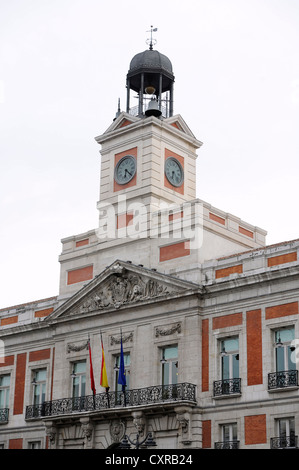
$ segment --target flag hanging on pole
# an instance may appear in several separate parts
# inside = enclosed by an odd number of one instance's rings
[[[121,337],[121,350],[120,361],[120,365],[118,379],[118,384],[122,385],[122,389],[123,391],[125,390],[126,382],[125,368],[124,361],[123,347],[122,340],[122,335]]]
[[[104,351],[102,338],[101,336],[102,352],[102,359],[101,372],[100,385],[105,388],[109,388],[107,376],[106,368]]]
[[[94,396],[96,393],[96,391],[94,377],[92,361],[91,349],[90,344],[90,340],[88,340],[89,357],[90,361],[90,374],[91,388]]]

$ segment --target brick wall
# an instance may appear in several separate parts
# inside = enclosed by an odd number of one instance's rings
[[[208,319],[204,319],[203,321],[202,319],[202,391],[208,391],[209,389],[209,321]]]
[[[290,303],[278,305],[271,307],[267,307],[266,310],[266,319],[271,319],[292,315],[297,315],[298,313],[298,302],[294,302]]]
[[[16,376],[15,385],[14,402],[14,406],[13,415],[23,414],[24,398],[25,381],[26,369],[26,353],[22,353],[17,355],[16,366]]]
[[[237,265],[229,267],[220,269],[219,269],[215,271],[215,275],[216,279],[223,278],[221,277],[226,277],[232,274],[238,273],[242,273],[243,271],[243,266],[241,265]]]
[[[92,265],[84,267],[73,270],[67,272],[67,284],[70,285],[76,283],[82,282],[87,280],[91,280],[93,277],[93,267]]]
[[[190,255],[190,243],[189,241],[186,241],[182,242],[176,243],[162,247],[160,247],[160,262],[161,262],[181,257]]]
[[[266,420],[266,414],[261,414],[258,415],[245,416],[245,445],[262,444],[267,443]]]
[[[254,310],[246,312],[247,330],[247,385],[255,385],[263,383],[263,374],[262,351],[262,330],[261,315],[261,311],[260,309]]]
[[[234,313],[236,314],[231,314],[225,315],[218,317],[214,317],[213,320],[212,325],[213,323],[213,329],[216,329],[240,325],[242,324],[242,313]]]

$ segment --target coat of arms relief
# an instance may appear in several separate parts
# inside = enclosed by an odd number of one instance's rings
[[[120,266],[118,271],[117,268],[114,273],[109,276],[107,280],[100,284],[89,297],[80,303],[73,311],[73,313],[85,313],[91,311],[108,308],[119,308],[124,305],[129,303],[151,299],[174,292],[174,290],[154,279],[144,277],[136,273],[128,271]]]

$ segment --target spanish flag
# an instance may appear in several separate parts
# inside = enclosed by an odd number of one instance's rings
[[[101,336],[102,352],[102,357],[101,374],[100,385],[105,388],[109,388],[107,376],[105,360],[104,350],[103,345],[102,338]]]
[[[93,392],[93,395],[97,394],[96,393],[95,383],[94,378],[93,368],[92,361],[91,349],[90,345],[90,341],[88,341],[89,356],[90,360],[90,372],[91,388]]]

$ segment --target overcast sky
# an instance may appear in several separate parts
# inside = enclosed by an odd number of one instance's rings
[[[182,115],[196,137],[204,143],[198,153],[197,170],[197,197],[220,209],[268,231],[267,244],[299,238],[298,196],[299,150],[299,0],[188,0],[114,1],[90,0],[0,0],[0,210],[1,220],[0,243],[0,308],[57,295],[59,283],[59,257],[62,238],[95,228],[97,224],[96,202],[99,198],[100,148],[93,138],[108,129],[116,113],[118,97],[125,110],[126,76],[132,56],[148,48],[146,41],[151,24],[158,28],[156,49],[170,58],[175,75],[174,112]]]

